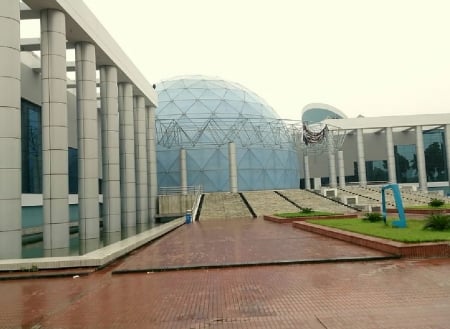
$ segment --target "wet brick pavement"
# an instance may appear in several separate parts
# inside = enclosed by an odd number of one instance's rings
[[[149,251],[146,247],[133,255],[92,274],[77,278],[61,278],[0,281],[0,328],[25,328],[29,329],[52,328],[67,329],[96,328],[225,328],[235,328],[378,329],[442,329],[450,327],[450,259],[418,260],[388,260],[380,261],[246,267],[202,270],[186,270],[163,272],[113,275],[112,271],[126,265],[136,264],[131,259]],[[260,237],[285,236],[275,227],[288,227],[271,223],[271,225],[261,224]],[[186,232],[194,232],[196,228],[185,226],[157,242],[171,239],[176,240]],[[325,250],[331,241],[304,237],[312,243],[321,244],[320,250]],[[208,240],[209,230],[203,225],[204,240]],[[289,243],[296,239],[292,237],[284,241]],[[201,243],[200,235],[192,235]],[[231,231],[236,224],[228,223]],[[228,231],[226,225],[218,231]],[[234,243],[242,243],[242,239],[235,239]],[[298,231],[285,231],[295,235]],[[229,251],[243,250],[236,247]],[[273,241],[267,237],[267,244]]]
[[[115,271],[154,270],[169,268],[198,267],[219,265],[264,263],[315,260],[326,260],[344,258],[382,257],[388,254],[293,228],[290,224],[283,225],[258,219],[243,219],[241,220],[211,221],[199,222],[183,226],[172,233],[130,255]]]

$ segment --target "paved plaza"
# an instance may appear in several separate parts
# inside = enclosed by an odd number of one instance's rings
[[[203,222],[185,225],[109,266],[85,276],[60,278],[28,279],[0,281],[0,328],[260,328],[312,328],[316,329],[381,328],[450,328],[450,259],[408,260],[382,258],[389,255],[294,229],[290,225],[270,223],[257,219]],[[322,263],[308,263],[307,260],[333,261]],[[278,261],[292,265],[274,265]]]

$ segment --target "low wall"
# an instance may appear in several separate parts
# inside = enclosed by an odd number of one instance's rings
[[[295,221],[304,221],[314,219],[330,219],[351,218],[357,218],[358,216],[359,215],[353,213],[351,214],[330,215],[314,216],[305,216],[290,218],[280,217],[272,215],[263,215],[264,220],[266,220],[279,223],[291,223]]]
[[[375,237],[372,237],[360,234],[314,224],[297,221],[293,223],[293,227],[330,237],[373,249],[407,258],[429,258],[434,257],[445,258],[450,257],[450,246],[449,242],[424,243],[416,244],[408,244]]]

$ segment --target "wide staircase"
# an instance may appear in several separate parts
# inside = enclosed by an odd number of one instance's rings
[[[250,191],[242,192],[245,197],[250,205],[257,216],[268,215],[279,213],[297,212],[301,210],[271,190],[264,190],[262,191]]]
[[[316,211],[322,211],[336,213],[351,213],[356,212],[356,210],[336,202],[330,199],[321,196],[316,194],[309,191],[296,189],[291,189],[289,190],[279,190],[280,193],[303,208],[310,208]]]
[[[238,193],[222,192],[217,192],[215,193],[205,193],[203,200],[199,219],[200,221],[209,220],[219,220],[235,218],[253,218],[250,212]]]

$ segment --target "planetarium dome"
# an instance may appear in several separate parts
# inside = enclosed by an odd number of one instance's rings
[[[241,85],[214,77],[196,76],[182,76],[159,82],[156,86],[159,102],[156,112],[158,183],[159,187],[172,187],[181,185],[180,152],[182,148],[186,151],[187,186],[202,186],[206,192],[230,191],[229,176],[228,143],[233,142],[236,146],[236,159],[239,190],[253,190],[298,188],[299,184],[298,158],[295,149],[270,129],[281,124],[279,116],[262,98]]]

